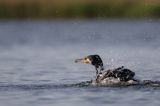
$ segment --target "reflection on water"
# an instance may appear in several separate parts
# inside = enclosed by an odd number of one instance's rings
[[[64,86],[78,83],[84,81],[88,81],[94,78],[95,72],[94,67],[87,65],[74,63],[74,59],[92,54],[99,54],[102,58],[105,64],[105,68],[111,68],[123,65],[128,68],[136,72],[136,77],[140,79],[153,80],[160,80],[160,65],[159,67],[160,59],[160,50],[159,45],[160,35],[159,37],[160,29],[160,23],[158,20],[154,21],[130,21],[126,20],[90,21],[68,21],[62,20],[60,21],[12,21],[0,22],[0,94],[1,92],[0,99],[1,105],[6,106],[14,105],[15,106],[49,106],[61,106],[65,105],[69,106],[74,105],[90,105],[94,106],[99,105],[106,105],[117,106],[121,105],[125,106],[140,105],[149,105],[159,106],[159,87],[90,87]]]

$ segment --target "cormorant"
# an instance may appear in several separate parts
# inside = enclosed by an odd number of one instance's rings
[[[111,78],[115,79],[120,82],[127,82],[131,80],[133,81],[137,81],[134,79],[135,73],[129,69],[124,68],[124,66],[119,67],[114,69],[109,69],[105,71],[103,66],[103,62],[99,55],[95,54],[97,55],[90,55],[85,57],[81,59],[76,59],[75,62],[78,63],[76,62],[81,62],[86,64],[90,64],[94,66],[96,70],[96,83],[100,83],[106,81],[106,79],[110,79]]]

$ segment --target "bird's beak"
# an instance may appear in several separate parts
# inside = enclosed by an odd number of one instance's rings
[[[77,59],[76,58],[75,63],[82,62],[83,62],[83,59]]]
[[[91,64],[91,60],[90,59],[85,57],[85,58],[80,59],[76,59],[75,62],[76,63],[80,62],[83,63],[87,64]]]

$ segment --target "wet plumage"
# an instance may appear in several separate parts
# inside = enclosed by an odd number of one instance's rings
[[[103,63],[103,62],[99,55],[91,55],[87,56],[81,59],[76,59],[75,62],[81,62],[86,64],[90,64],[94,66],[96,70],[96,76],[95,80],[91,81],[94,83],[101,84],[107,84],[114,83],[114,84],[122,82],[129,82],[127,81],[133,82],[131,81],[135,82],[136,80],[134,79],[135,73],[129,69],[124,68],[124,66],[123,66],[113,69],[104,70]]]

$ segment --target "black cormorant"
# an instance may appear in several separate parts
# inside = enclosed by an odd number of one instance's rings
[[[136,81],[134,78],[135,74],[134,72],[128,69],[124,68],[124,66],[119,67],[114,69],[109,69],[105,71],[103,66],[103,62],[99,55],[91,55],[87,56],[81,59],[76,59],[75,62],[78,63],[76,62],[81,62],[86,64],[90,64],[94,66],[96,70],[96,80],[94,81],[98,82],[96,83],[104,81],[105,79],[112,78],[117,79],[117,80],[122,82],[126,82],[131,80]]]

